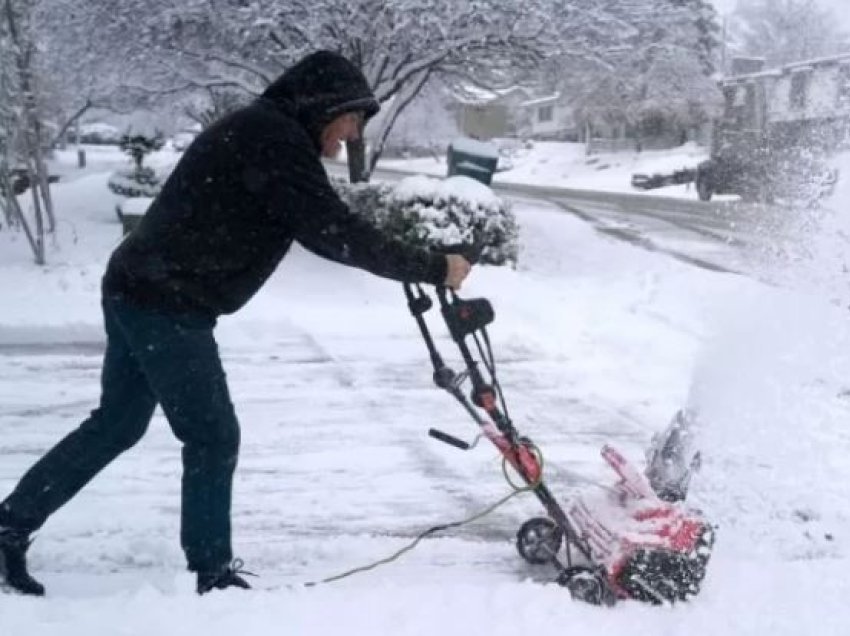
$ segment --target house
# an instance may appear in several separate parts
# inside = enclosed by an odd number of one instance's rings
[[[486,90],[473,87],[464,87],[454,93],[454,103],[452,107],[461,133],[470,138],[485,140],[502,137],[517,137],[541,139],[576,140],[578,135],[572,107],[560,92],[541,96],[529,87],[513,86],[505,89]]]
[[[455,115],[460,132],[464,135],[473,139],[488,140],[493,138],[518,136],[521,125],[517,118],[521,104],[531,99],[530,91],[519,86],[490,90],[469,86],[465,86],[454,92],[454,102],[451,107]]]
[[[573,107],[559,91],[546,96],[528,100],[520,104],[522,125],[520,132],[522,136],[537,139],[544,139],[578,141],[579,133]]]
[[[733,193],[769,202],[777,197],[808,197],[811,186],[819,181],[828,182],[832,177],[822,159],[830,153],[847,145],[850,126],[850,53],[792,63],[766,71],[749,59],[745,69],[733,62],[733,74],[720,80],[724,101],[723,115],[715,122],[711,147],[711,159],[700,166],[697,172],[697,189],[702,199],[708,199],[714,193]]]
[[[718,128],[714,143],[723,143],[736,135],[764,137],[763,141],[773,147],[785,147],[806,141],[831,146],[845,142],[850,115],[850,53],[797,62],[773,69],[734,74],[722,79],[720,83],[724,98],[724,110],[722,118],[717,122]]]

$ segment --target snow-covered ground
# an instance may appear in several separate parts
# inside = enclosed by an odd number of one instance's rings
[[[848,633],[848,495],[850,479],[850,342],[840,256],[837,244],[819,240],[808,264],[795,263],[792,288],[767,287],[744,277],[712,272],[598,234],[591,226],[551,206],[518,203],[523,246],[518,270],[476,268],[464,294],[490,297],[498,315],[491,334],[512,417],[544,450],[550,487],[564,499],[581,487],[574,476],[609,480],[597,449],[611,441],[637,461],[653,433],[683,404],[701,411],[704,466],[694,485],[693,499],[719,527],[717,545],[702,594],[690,604],[662,609],[624,603],[610,610],[581,605],[517,557],[512,541],[520,522],[539,511],[532,499],[517,500],[469,527],[427,541],[395,563],[338,583],[310,588],[301,585],[389,555],[426,527],[468,516],[507,493],[494,450],[485,446],[464,454],[424,435],[430,426],[470,439],[474,425],[449,397],[432,386],[429,362],[398,285],[321,260],[296,247],[262,292],[238,315],[221,320],[218,335],[244,437],[234,496],[235,550],[259,577],[251,594],[235,591],[196,598],[178,546],[179,448],[159,412],[146,438],[101,475],[42,529],[31,551],[33,571],[49,586],[46,600],[0,595],[0,634],[14,636],[305,634],[439,634],[750,635],[842,635]],[[6,494],[27,467],[96,405],[102,341],[98,296],[102,267],[121,236],[104,165],[94,167],[55,186],[60,228],[46,268],[33,267],[24,238],[0,230],[0,497]],[[439,345],[448,354],[452,344],[443,336]]]
[[[694,184],[673,186],[650,190],[642,190],[632,187],[631,181],[633,174],[669,174],[685,168],[694,168],[708,157],[707,149],[691,143],[672,149],[657,151],[604,153],[586,156],[584,144],[557,142],[534,142],[530,148],[521,148],[514,151],[509,158],[510,169],[499,171],[494,178],[494,183],[532,185],[602,191],[657,195],[697,200]],[[411,159],[384,159],[379,162],[378,167],[442,176],[447,172],[445,156]],[[722,195],[717,200],[736,200],[738,196]]]

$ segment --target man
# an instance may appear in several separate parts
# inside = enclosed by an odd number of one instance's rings
[[[32,467],[0,507],[0,574],[8,586],[23,594],[44,595],[44,587],[28,573],[26,558],[31,534],[117,456],[134,445],[144,435],[156,405],[160,404],[176,437],[183,443],[181,542],[191,571],[197,572],[197,593],[232,587],[249,588],[232,559],[230,518],[231,486],[239,448],[239,429],[213,334],[216,318],[241,308],[273,272],[294,241],[324,257],[392,279],[459,287],[471,268],[463,257],[428,252],[393,241],[348,211],[330,185],[319,156],[335,156],[342,141],[355,140],[365,121],[380,109],[361,73],[341,55],[318,51],[292,67],[251,104],[219,121],[192,142],[140,224],[112,254],[103,282],[103,310],[107,338],[100,405],[91,416]]]

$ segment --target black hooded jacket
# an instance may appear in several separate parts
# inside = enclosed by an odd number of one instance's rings
[[[361,72],[343,57],[329,52],[317,52],[305,58],[275,81],[258,100],[213,124],[190,145],[140,223],[112,254],[103,283],[104,295],[120,297],[134,305],[167,313],[199,313],[212,317],[236,311],[254,295],[279,264],[294,240],[321,256],[395,280],[441,284],[446,276],[446,257],[389,239],[381,232],[349,211],[333,190],[320,159],[320,133],[324,125],[343,112],[360,111],[371,117],[379,108]]]

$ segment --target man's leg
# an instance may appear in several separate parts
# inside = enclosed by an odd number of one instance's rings
[[[102,394],[99,407],[75,430],[69,434],[28,470],[14,490],[0,506],[0,527],[11,528],[22,534],[27,535],[42,526],[49,516],[67,502],[99,472],[120,454],[137,443],[147,429],[156,404],[155,398],[123,333],[117,323],[109,300],[103,302],[107,342],[101,378]]]
[[[183,481],[181,539],[190,570],[198,572],[216,572],[227,566],[232,559],[230,514],[232,479],[237,461],[240,437],[239,426],[230,397],[213,332],[214,321],[196,317],[167,317],[129,309],[119,313],[119,320],[131,339],[132,348],[137,352],[146,377],[176,436],[183,444]],[[136,328],[142,322],[147,328]]]
[[[0,580],[18,592],[33,595],[44,595],[44,587],[29,575],[26,558],[31,532],[42,526],[49,516],[68,501],[101,470],[121,453],[134,445],[143,435],[150,421],[156,401],[118,324],[111,303],[104,300],[104,314],[107,337],[107,345],[102,372],[102,393],[100,405],[80,427],[65,437],[27,472],[9,497],[0,504]]]

